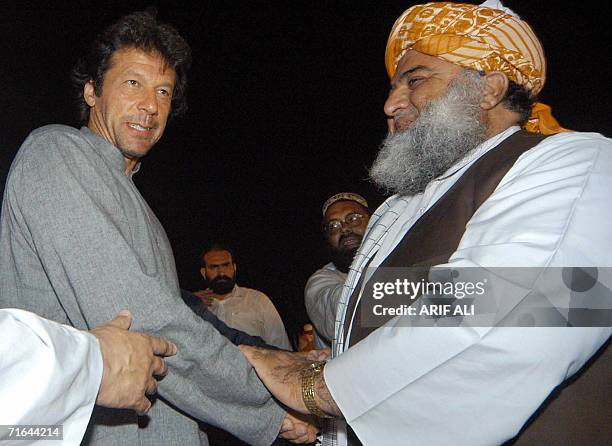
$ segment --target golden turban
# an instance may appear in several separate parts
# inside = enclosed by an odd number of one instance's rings
[[[387,43],[385,61],[388,74],[393,78],[398,62],[409,48],[424,54],[438,57],[444,60],[467,68],[485,72],[500,71],[506,74],[509,79],[522,86],[534,96],[538,94],[544,85],[546,74],[546,63],[542,46],[529,25],[510,11],[475,5],[445,2],[440,2],[414,6],[405,11],[394,24]],[[531,117],[526,129],[547,134],[563,130],[549,112],[538,106],[538,114]]]

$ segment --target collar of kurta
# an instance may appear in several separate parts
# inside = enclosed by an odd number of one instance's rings
[[[82,126],[80,129],[81,133],[98,149],[98,153],[114,167],[115,167],[123,172],[125,171],[125,160],[120,150],[115,146],[99,135],[94,132],[86,126]],[[132,170],[130,177],[132,176],[140,170],[141,163],[139,160]]]

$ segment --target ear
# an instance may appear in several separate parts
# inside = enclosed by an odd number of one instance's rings
[[[92,80],[88,80],[84,87],[83,96],[86,103],[91,107],[95,106],[96,97],[95,92],[95,88]]]
[[[500,103],[503,99],[509,86],[509,81],[507,76],[503,72],[497,71],[489,72],[484,75],[485,83],[485,87],[483,96],[480,105],[483,110],[491,110]]]
[[[201,272],[202,277],[206,279],[205,271],[205,267],[201,267],[200,270],[200,274]]]
[[[233,263],[233,267],[234,275],[235,277],[237,270],[237,264],[235,263]]]

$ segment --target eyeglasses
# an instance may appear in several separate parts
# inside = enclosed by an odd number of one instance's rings
[[[332,235],[337,233],[341,231],[343,227],[356,227],[361,225],[365,217],[361,214],[357,213],[352,213],[347,215],[343,221],[338,219],[330,220],[324,224],[323,229],[328,235]]]

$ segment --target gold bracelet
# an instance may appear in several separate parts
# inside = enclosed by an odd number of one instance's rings
[[[323,371],[325,363],[324,361],[320,361],[309,364],[308,366],[301,370],[301,384],[303,401],[310,413],[320,418],[333,418],[327,414],[317,405],[315,397],[315,380]]]

